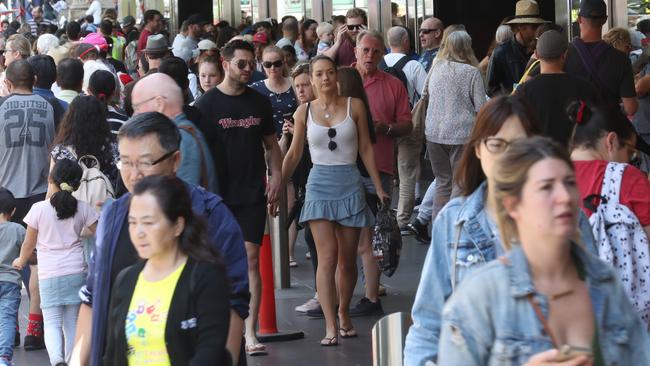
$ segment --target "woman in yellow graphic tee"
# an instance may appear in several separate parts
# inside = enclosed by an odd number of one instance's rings
[[[109,317],[107,347],[103,365],[145,365],[152,366],[175,365],[230,365],[230,356],[225,347],[229,326],[230,306],[228,300],[229,291],[225,271],[217,255],[208,245],[202,221],[193,214],[190,198],[184,183],[176,177],[151,176],[143,178],[135,187],[131,200],[128,218],[130,238],[138,254],[144,261],[123,270],[118,276],[114,285]]]

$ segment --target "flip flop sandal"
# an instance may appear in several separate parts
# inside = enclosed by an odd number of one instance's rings
[[[329,347],[338,346],[338,341],[337,336],[333,336],[335,337],[326,337],[321,340],[320,345],[324,347]]]
[[[347,329],[345,328],[339,328],[339,333],[342,339],[343,338],[356,338],[358,335],[356,331],[353,327]]]
[[[246,345],[245,350],[248,356],[258,356],[267,355],[268,353],[265,345],[260,343],[250,345]]]

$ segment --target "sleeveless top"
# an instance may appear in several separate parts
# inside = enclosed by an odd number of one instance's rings
[[[350,116],[350,102],[351,98],[348,98],[347,107],[347,116],[340,122],[330,128],[315,122],[312,118],[310,109],[308,112],[307,121],[307,137],[312,163],[316,165],[348,165],[356,163],[358,152],[358,139],[356,123]],[[336,142],[336,149],[330,150],[330,141]],[[329,130],[334,130],[336,135],[332,132]],[[329,135],[334,135],[331,139]]]

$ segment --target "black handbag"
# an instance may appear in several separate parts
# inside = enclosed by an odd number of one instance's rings
[[[391,277],[395,272],[398,266],[402,245],[402,239],[401,234],[395,213],[391,210],[389,202],[385,202],[380,204],[376,217],[372,242],[373,254],[377,262],[380,269],[387,277]]]

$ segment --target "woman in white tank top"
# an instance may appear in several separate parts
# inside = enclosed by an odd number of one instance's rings
[[[357,336],[349,316],[349,306],[357,277],[356,263],[357,247],[360,228],[373,225],[374,217],[366,203],[360,175],[356,163],[357,155],[361,156],[363,163],[367,167],[380,199],[387,199],[388,195],[383,191],[374,159],[373,149],[369,137],[366,112],[363,102],[359,99],[342,97],[338,94],[336,67],[333,60],[323,55],[313,58],[310,64],[311,82],[319,97],[307,105],[301,105],[294,114],[294,134],[292,143],[284,159],[282,170],[283,182],[287,181],[292,174],[302,155],[306,136],[313,164],[306,188],[306,197],[300,218],[300,222],[308,222],[314,237],[318,255],[317,286],[318,296],[326,320],[326,335],[320,342],[322,346],[337,346],[340,338],[351,338]],[[335,273],[338,265],[339,274],[339,288],[340,292],[338,316],[339,324],[337,328]]]

